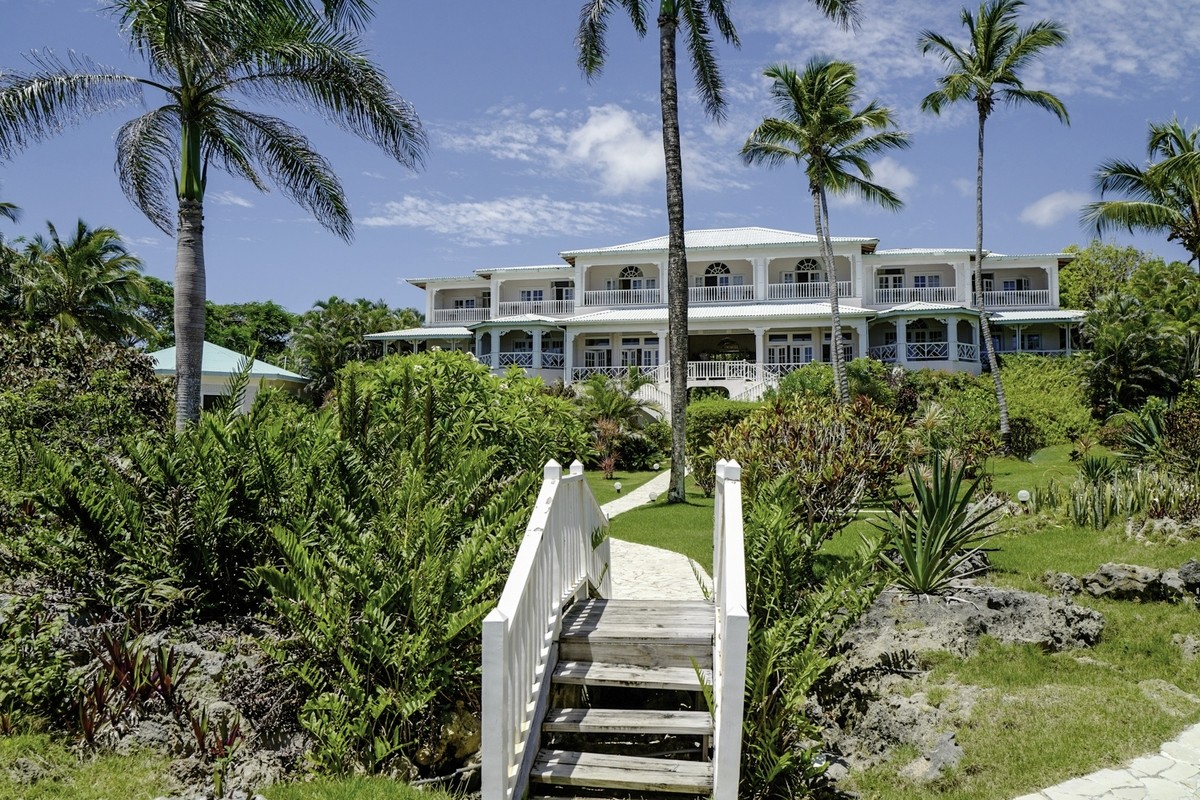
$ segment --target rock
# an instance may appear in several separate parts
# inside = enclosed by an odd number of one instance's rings
[[[1106,563],[1100,565],[1096,571],[1083,577],[1083,588],[1093,596],[1121,600],[1133,600],[1141,602],[1157,600],[1171,600],[1181,598],[1182,592],[1169,583],[1170,575],[1165,582],[1163,571],[1138,565]],[[1175,583],[1180,585],[1176,574]]]
[[[963,750],[956,742],[954,732],[942,734],[933,748],[901,769],[900,776],[918,783],[932,782],[943,776],[945,771],[957,766],[964,754]]]
[[[1200,594],[1200,561],[1194,559],[1190,559],[1178,568],[1178,574],[1185,590],[1192,593]]]
[[[1180,649],[1182,657],[1185,662],[1195,661],[1200,655],[1200,639],[1193,635],[1175,634],[1172,638],[1173,643]]]
[[[1200,698],[1181,689],[1176,685],[1161,679],[1148,679],[1138,683],[1139,688],[1148,701],[1154,705],[1162,713],[1168,716],[1180,718],[1193,714],[1200,703]]]
[[[1042,575],[1041,582],[1050,590],[1065,597],[1076,596],[1082,593],[1083,589],[1079,580],[1069,573],[1048,571]]]

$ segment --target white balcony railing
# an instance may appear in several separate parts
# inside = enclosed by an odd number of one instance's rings
[[[481,355],[476,358],[481,363],[492,368],[505,369],[515,366],[525,369],[533,369],[535,362],[535,354],[530,351],[512,351]],[[541,369],[560,369],[564,368],[565,358],[562,352],[543,351],[541,355]]]
[[[958,359],[964,361],[974,362],[979,360],[979,353],[977,344],[959,342],[957,345]]]
[[[807,363],[820,363],[818,362],[795,362],[793,363],[769,363],[762,365],[762,371],[764,379],[768,377],[779,378],[807,366]]]
[[[911,343],[907,345],[907,357],[909,361],[928,360],[949,360],[949,343],[945,342],[928,342],[926,343]]]
[[[743,360],[730,360],[726,361],[688,361],[688,381],[701,380],[758,380],[758,367],[756,363]]]
[[[873,296],[875,305],[890,305],[917,302],[953,302],[957,299],[956,295],[957,289],[953,286],[941,286],[938,287],[875,289]]]
[[[1028,290],[993,291],[986,291],[982,293],[985,307],[990,308],[996,308],[1030,306],[1047,306],[1051,305],[1050,289],[1030,289]]]
[[[490,308],[464,308],[462,309],[433,309],[431,324],[436,325],[462,325],[485,321],[490,318]]]
[[[632,372],[648,378],[653,382],[660,383],[669,380],[669,371],[667,365],[657,366],[593,366],[573,367],[572,372],[572,380],[577,381],[585,380],[593,375],[602,375],[617,379],[621,379],[627,376]]]
[[[776,283],[768,285],[768,300],[800,300],[825,299],[830,296],[830,284],[826,282],[814,282],[810,283]],[[851,292],[851,281],[838,281],[838,290],[840,298],[850,296]]]
[[[573,300],[542,300],[540,301],[503,301],[499,303],[499,317],[512,316],[528,314],[554,316],[568,315],[573,313],[575,305]]]
[[[595,290],[583,292],[583,305],[588,306],[654,305],[663,302],[663,292],[659,289],[652,289]]]
[[[1012,354],[1030,355],[1053,356],[1067,356],[1078,351],[1063,349],[1019,349],[1010,347],[1008,348],[997,347],[995,352],[999,355]]]
[[[895,343],[886,345],[870,347],[868,353],[870,357],[883,362],[895,362],[897,359],[897,346]]]
[[[565,358],[563,353],[557,352],[542,352],[542,369],[563,369],[565,364]]]
[[[701,304],[706,303],[735,302],[749,301],[754,299],[753,285],[730,285],[728,286],[716,286],[694,287],[689,289],[689,302]]]

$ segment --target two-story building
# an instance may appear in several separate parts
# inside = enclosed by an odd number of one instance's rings
[[[750,227],[691,231],[686,234],[689,294],[688,385],[724,386],[732,397],[755,398],[787,372],[831,359],[831,280],[837,280],[844,357],[866,356],[907,367],[980,372],[979,315],[974,308],[973,249],[879,249],[875,238],[834,237],[834,276],[825,274],[817,236]],[[466,349],[498,371],[517,366],[551,381],[573,382],[597,373],[617,375],[636,367],[654,378],[660,400],[667,389],[667,240],[666,236],[632,243],[561,252],[562,264],[478,269],[470,276],[408,280],[426,291],[426,324],[423,328],[374,334],[367,338],[419,347]],[[1073,255],[1054,253],[1018,256],[987,254],[981,290],[998,352],[1070,353],[1083,312],[1058,307],[1058,271]]]

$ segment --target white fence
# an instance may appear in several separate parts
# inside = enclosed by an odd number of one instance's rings
[[[688,380],[758,380],[758,368],[756,363],[743,360],[731,360],[727,361],[688,361]]]
[[[463,308],[459,309],[433,309],[431,324],[436,325],[461,325],[484,321],[490,319],[490,308]]]
[[[610,595],[609,544],[606,538],[593,550],[595,534],[608,524],[584,479],[582,463],[575,461],[565,477],[559,464],[551,460],[545,467],[543,484],[509,577],[496,608],[486,618],[483,625],[482,797],[486,800],[512,800],[523,796],[532,760],[538,748],[540,728],[535,722],[543,717],[554,663],[552,645],[558,633],[564,608],[592,588],[602,596]]]
[[[915,302],[952,302],[956,300],[957,289],[953,286],[945,286],[941,287],[926,287],[904,288],[874,289],[874,304],[879,305],[888,305]]]
[[[660,289],[649,289],[601,290],[585,291],[583,297],[583,304],[587,306],[648,305],[663,303],[663,295]]]
[[[780,283],[768,285],[768,300],[797,300],[824,299],[830,297],[830,284],[826,282],[811,282],[807,283]],[[851,283],[847,281],[838,281],[838,291],[840,297],[848,297],[851,293]]]
[[[721,286],[693,287],[689,289],[689,303],[708,303],[729,302],[750,301],[754,299],[754,285],[729,285]]]
[[[716,465],[714,520],[714,548],[713,597],[716,609],[716,624],[713,665],[713,693],[715,698],[713,751],[714,755],[714,800],[736,800],[738,788],[749,627],[746,587],[745,556],[741,487],[741,468],[737,462],[721,460]]]
[[[546,315],[555,316],[566,315],[574,313],[575,304],[573,300],[541,300],[539,301],[503,301],[499,303],[499,313],[500,317],[531,314],[536,315]]]
[[[987,308],[997,308],[1023,306],[1047,306],[1051,305],[1050,289],[1029,289],[1027,290],[988,291],[982,292],[984,304]],[[976,302],[978,302],[978,295],[976,294]]]

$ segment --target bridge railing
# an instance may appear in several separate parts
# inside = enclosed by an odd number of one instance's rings
[[[540,726],[535,723],[543,716],[554,662],[552,645],[560,629],[563,612],[572,600],[583,597],[590,589],[603,596],[611,594],[608,538],[593,547],[597,533],[608,526],[606,519],[583,477],[583,465],[576,460],[565,477],[559,464],[552,460],[546,465],[540,493],[501,598],[483,622],[482,800],[512,800],[523,796],[532,760],[538,750]]]
[[[713,596],[716,616],[713,665],[714,727],[713,751],[714,765],[713,800],[736,800],[738,791],[749,627],[746,581],[741,479],[741,468],[737,462],[721,460],[716,465],[714,528]]]

